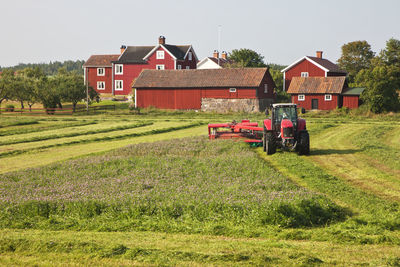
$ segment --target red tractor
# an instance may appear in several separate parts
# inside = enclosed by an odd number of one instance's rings
[[[274,154],[277,148],[285,150],[295,150],[301,155],[307,155],[310,151],[309,133],[306,129],[306,122],[304,119],[297,117],[297,108],[296,104],[287,103],[289,104],[273,104],[271,108],[271,118],[264,120],[263,147],[265,152],[269,155]],[[268,115],[268,110],[266,110],[266,115]]]

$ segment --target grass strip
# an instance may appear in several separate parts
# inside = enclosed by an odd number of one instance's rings
[[[91,134],[104,133],[121,130],[131,129],[141,127],[148,126],[153,124],[153,122],[140,122],[138,123],[130,124],[107,128],[104,129],[90,130],[80,132],[76,132],[63,134],[56,134],[44,136],[36,136],[29,138],[17,140],[12,140],[0,142],[0,145],[8,145],[22,143],[34,142],[61,138],[72,137]]]

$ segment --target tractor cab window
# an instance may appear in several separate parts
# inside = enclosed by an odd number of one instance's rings
[[[291,107],[279,107],[281,108],[277,108],[276,111],[275,117],[277,121],[282,121],[282,119],[287,119],[292,121],[296,121],[297,119],[297,112],[295,108]]]

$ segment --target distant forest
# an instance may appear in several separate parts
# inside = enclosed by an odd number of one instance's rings
[[[58,70],[58,69],[63,67],[68,71],[77,71],[78,73],[83,75],[83,71],[82,66],[83,65],[85,61],[83,60],[78,60],[74,61],[70,60],[69,60],[62,62],[56,61],[48,63],[41,63],[35,64],[31,63],[25,64],[26,63],[21,63],[15,66],[11,67],[1,67],[0,65],[0,70],[5,69],[22,70],[26,68],[33,68],[38,67],[42,69],[46,75],[53,75],[57,74]]]

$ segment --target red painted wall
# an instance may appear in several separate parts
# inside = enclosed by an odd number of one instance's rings
[[[358,108],[359,101],[359,97],[357,96],[345,96],[347,95],[343,96],[343,107],[347,107],[352,109],[353,108]]]
[[[298,101],[298,95],[294,93],[291,97],[292,99],[292,103],[296,103],[299,107],[303,107],[307,110],[311,110],[312,106],[312,99],[318,99],[318,109],[321,110],[332,110],[337,108],[338,106],[339,99],[339,95],[335,94],[332,94],[332,100],[330,101],[325,101],[324,97],[326,96],[323,94],[306,94],[305,96],[305,100],[303,101]]]
[[[177,64],[176,69],[178,69],[178,65],[181,65],[182,67],[182,69],[186,69],[186,66],[189,66],[191,70],[192,69],[197,69],[197,63],[192,49],[190,49],[190,52],[192,52],[192,60],[189,60],[189,56],[186,57],[185,60],[177,60]]]
[[[312,63],[305,59],[294,66],[290,69],[285,72],[285,90],[287,91],[288,88],[293,77],[301,77],[301,72],[307,72],[309,73],[309,77],[325,77],[325,71],[321,69]]]
[[[112,92],[112,68],[110,67],[103,68],[105,69],[105,75],[103,76],[97,76],[97,67],[88,67],[87,70],[87,76],[86,76],[88,80],[89,86],[93,87],[97,92],[101,94],[102,93],[111,94]],[[105,90],[98,90],[97,87],[97,82],[100,81],[104,81],[105,83]]]

